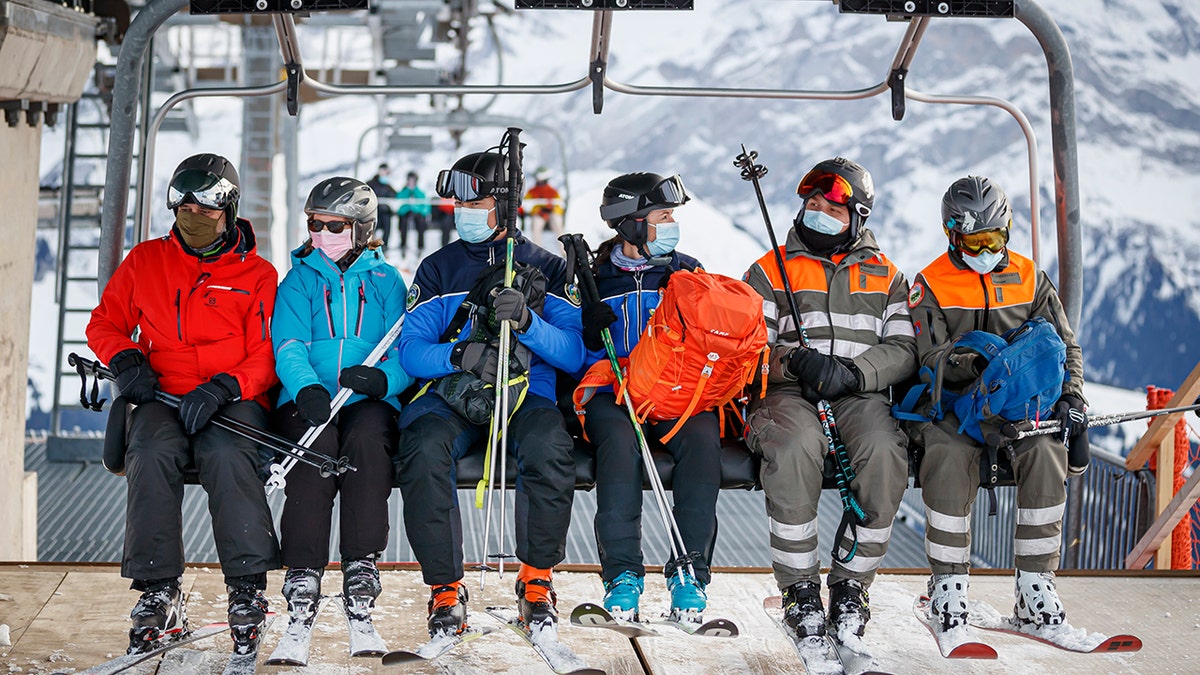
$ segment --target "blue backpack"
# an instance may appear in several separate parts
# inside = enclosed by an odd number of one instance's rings
[[[1042,317],[1034,317],[1000,336],[983,331],[970,331],[960,336],[946,349],[932,371],[927,366],[921,369],[922,384],[912,388],[901,403],[893,407],[893,415],[899,419],[913,421],[934,421],[943,419],[947,410],[952,410],[961,422],[958,431],[985,445],[983,424],[998,426],[1004,422],[1046,418],[1062,394],[1062,384],[1070,377],[1066,367],[1066,346],[1054,327]],[[976,380],[960,393],[945,390],[943,384],[945,364],[952,354],[960,353],[965,349],[976,353],[988,363]],[[932,407],[928,416],[914,412],[925,390],[930,390]]]

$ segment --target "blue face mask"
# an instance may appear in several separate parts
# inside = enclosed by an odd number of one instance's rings
[[[454,216],[455,227],[461,239],[469,243],[479,243],[485,241],[495,234],[495,230],[488,225],[489,214],[493,209],[478,209],[462,207],[455,207]]]
[[[1004,251],[994,252],[984,250],[979,254],[973,256],[961,250],[963,262],[971,269],[979,274],[987,274],[993,271],[996,267],[1003,259],[1004,255]]]
[[[654,241],[647,242],[646,247],[650,254],[655,257],[665,256],[670,254],[675,248],[679,240],[680,234],[679,226],[677,222],[664,222],[655,226],[656,230],[656,237]]]
[[[846,229],[848,225],[828,214],[820,211],[810,210],[805,209],[803,217],[803,221],[804,226],[818,233],[829,235],[833,235],[838,234]]]

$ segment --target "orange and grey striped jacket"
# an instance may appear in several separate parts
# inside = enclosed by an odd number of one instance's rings
[[[792,228],[783,247],[788,279],[811,346],[822,353],[852,358],[863,376],[864,392],[880,391],[909,377],[916,371],[916,345],[907,307],[908,285],[903,274],[880,252],[872,231],[864,229],[853,251],[827,258],[810,251]],[[786,370],[788,355],[800,342],[799,333],[791,312],[774,253],[769,251],[750,267],[743,279],[761,295],[771,351],[769,385],[795,383],[795,378]]]
[[[1032,260],[1008,250],[1005,258],[992,273],[981,275],[966,267],[956,255],[945,252],[926,267],[914,280],[908,301],[918,348],[918,358],[922,366],[935,367],[942,353],[957,337],[971,330],[980,330],[1000,334],[1018,326],[1031,317],[1042,316],[1054,326],[1067,347],[1067,366],[1071,377],[1063,386],[1063,392],[1084,400],[1082,353],[1053,284],[1044,271],[1037,270]]]

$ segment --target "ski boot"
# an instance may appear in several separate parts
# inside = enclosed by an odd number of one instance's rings
[[[139,654],[148,652],[168,642],[182,637],[188,633],[185,606],[185,596],[181,591],[178,578],[169,580],[140,584],[135,581],[135,586],[143,585],[143,593],[130,614],[133,625],[129,632],[129,644],[126,654]]]
[[[928,582],[929,606],[930,618],[939,625],[942,632],[968,624],[968,606],[967,593],[969,586],[969,574],[934,574]]]
[[[1051,572],[1027,572],[1017,569],[1015,576],[1015,596],[1014,617],[1024,626],[1058,626],[1066,623],[1066,614],[1055,587],[1055,574]]]
[[[315,613],[321,594],[321,578],[323,573],[323,569],[299,568],[289,568],[286,572],[282,589],[282,594],[287,602],[287,609],[291,622],[308,621]]]
[[[845,579],[829,585],[830,603],[828,623],[838,640],[844,643],[851,635],[862,637],[870,617],[869,596],[866,589],[859,581],[852,579]]]
[[[826,617],[820,594],[820,586],[818,582],[802,581],[783,589],[782,604],[784,613],[783,622],[794,634],[799,639],[815,636],[819,637],[826,635]]]
[[[603,583],[606,592],[603,601],[604,608],[616,619],[635,622],[639,620],[639,600],[644,588],[644,578],[631,571],[625,571],[614,579]]]
[[[522,563],[519,571],[515,589],[518,600],[518,609],[521,621],[526,630],[532,633],[542,630],[557,630],[556,596],[551,579],[552,570],[535,568]]]
[[[343,583],[343,598],[348,614],[353,617],[369,619],[370,609],[374,606],[375,600],[381,593],[381,586],[380,579],[374,556],[365,558],[346,560],[342,561]]]
[[[257,650],[265,620],[268,604],[262,591],[251,586],[227,586],[229,598],[228,607],[228,621],[234,645],[233,653],[237,655],[252,654]]]
[[[706,608],[706,601],[705,584],[697,580],[687,569],[677,568],[669,573],[666,578],[667,586],[671,596],[670,621],[700,624],[703,620],[703,613]]]
[[[428,605],[428,631],[431,638],[436,638],[440,635],[453,635],[460,634],[468,628],[466,604],[469,598],[466,584],[460,580],[449,584],[431,586],[431,593]]]

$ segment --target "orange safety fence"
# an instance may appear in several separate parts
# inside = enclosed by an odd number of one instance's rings
[[[1172,532],[1172,541],[1171,569],[1194,569],[1197,565],[1197,560],[1193,548],[1193,523],[1197,511],[1193,509],[1191,516],[1180,521]],[[1182,418],[1174,427],[1174,448],[1175,452],[1173,484],[1173,493],[1177,493],[1185,483],[1184,468],[1191,465],[1191,444],[1188,438],[1187,422]],[[1174,390],[1155,387],[1151,385],[1147,387],[1147,409],[1152,410],[1166,408],[1174,395]],[[1157,470],[1157,456],[1151,456],[1149,463],[1151,470]]]

